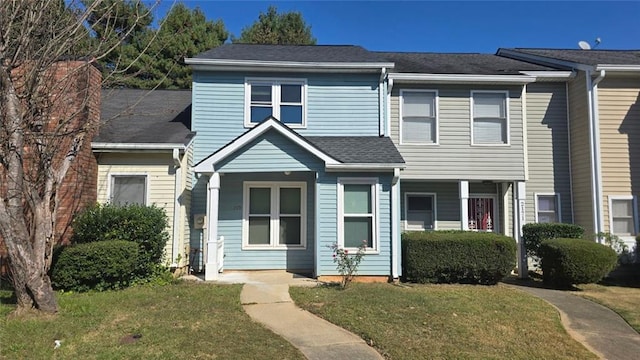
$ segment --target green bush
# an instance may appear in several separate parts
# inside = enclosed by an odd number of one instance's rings
[[[54,288],[70,291],[76,291],[120,289],[128,286],[135,278],[135,272],[138,260],[138,244],[130,241],[114,240],[113,241],[97,242],[67,246],[62,249],[52,267],[51,277]]]
[[[542,241],[549,239],[562,238],[573,238],[575,239],[582,238],[584,234],[584,228],[578,225],[561,223],[530,223],[524,225],[522,228],[522,237],[528,256],[534,256],[539,257],[538,250]]]
[[[616,267],[617,259],[617,255],[615,251],[609,247],[597,243],[592,241],[581,239],[572,239],[562,238],[542,241],[539,251],[541,257],[543,276],[544,282],[563,287],[567,287],[577,284],[582,284],[595,283],[599,281]]]
[[[423,283],[466,283],[495,284],[511,272],[516,264],[516,244],[514,239],[502,235],[491,233],[456,231],[434,231],[430,232],[408,232],[402,234],[403,266],[403,274],[408,280]]]
[[[139,262],[137,271],[140,276],[144,277],[153,271],[153,265],[161,264],[164,249],[169,238],[167,231],[168,219],[164,210],[154,206],[133,205],[119,206],[109,204],[103,205],[98,204],[86,210],[75,217],[73,224],[73,242],[79,244],[99,241],[124,240],[136,242],[139,246]]]

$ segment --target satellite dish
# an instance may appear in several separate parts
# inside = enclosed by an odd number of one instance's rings
[[[578,45],[582,50],[590,50],[591,48],[590,44],[588,42],[584,41],[580,41],[579,40]]]

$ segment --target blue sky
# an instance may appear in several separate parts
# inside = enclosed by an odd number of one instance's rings
[[[601,38],[600,49],[640,49],[640,1],[564,1],[469,1],[465,2],[451,1],[443,2],[429,1],[253,1],[188,0],[183,2],[190,8],[198,6],[205,11],[208,19],[222,19],[230,32],[239,36],[242,28],[254,22],[261,11],[266,11],[269,5],[276,5],[279,11],[300,11],[320,44],[351,44],[360,45],[370,50],[387,51],[454,52],[476,52],[493,53],[500,47],[522,47],[577,48],[578,41],[585,40],[593,45],[596,38]],[[173,1],[163,0],[156,10],[156,19],[162,18]]]

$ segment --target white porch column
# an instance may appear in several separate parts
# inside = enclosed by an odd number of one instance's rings
[[[467,231],[465,230],[469,230],[468,211],[469,187],[469,182],[464,180],[460,180],[459,183],[460,208],[460,213],[461,229]]]
[[[513,220],[514,228],[513,233],[517,243],[517,256],[518,276],[521,278],[528,278],[528,261],[526,251],[522,237],[522,227],[526,222],[526,191],[525,182],[514,182],[513,187],[513,197],[514,201],[513,212]]]
[[[219,200],[220,178],[220,173],[215,172],[210,175],[208,183],[207,214],[207,257],[205,271],[205,280],[209,281],[218,279],[218,270],[217,255],[218,248],[217,244],[218,232],[218,216]]]
[[[394,171],[394,176],[392,180],[391,203],[391,231],[392,265],[392,277],[394,280],[399,278],[401,261],[400,242],[400,198],[400,184],[399,179],[400,169],[396,168]]]

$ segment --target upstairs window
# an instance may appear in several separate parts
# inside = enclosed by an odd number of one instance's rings
[[[271,116],[277,119],[291,127],[298,128],[306,127],[306,81],[297,79],[258,79],[247,79],[245,83],[245,126],[249,127],[259,123]]]
[[[610,228],[611,233],[621,237],[632,237],[636,235],[637,226],[636,201],[633,196],[609,196]]]
[[[471,93],[472,111],[472,124],[471,128],[472,134],[472,145],[509,145],[509,139],[508,101],[507,92],[480,92],[476,91]]]
[[[401,108],[402,113],[401,118],[401,143],[406,144],[437,144],[438,140],[437,127],[437,91],[421,91],[415,90],[409,91],[403,90],[401,93],[401,99],[402,103]]]

